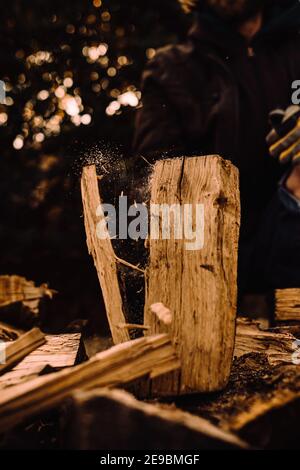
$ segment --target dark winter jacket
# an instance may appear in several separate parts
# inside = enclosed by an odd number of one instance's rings
[[[242,209],[242,238],[251,238],[261,213],[276,190],[282,169],[268,154],[265,138],[269,130],[268,113],[275,108],[285,108],[291,104],[292,82],[300,79],[300,6],[298,1],[287,0],[268,9],[265,16],[264,27],[249,44],[235,31],[218,19],[204,13],[200,16],[184,44],[169,46],[158,51],[154,59],[150,61],[143,75],[143,106],[137,114],[134,153],[151,159],[160,158],[164,152],[171,156],[217,154],[231,160],[240,169]]]

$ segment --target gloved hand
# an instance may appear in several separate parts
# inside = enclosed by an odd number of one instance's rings
[[[273,128],[267,137],[267,142],[269,146],[269,151],[272,157],[277,158],[280,164],[290,163],[295,164],[300,162],[300,107],[295,105],[291,106],[285,111],[279,109],[270,113],[270,121],[273,127]]]

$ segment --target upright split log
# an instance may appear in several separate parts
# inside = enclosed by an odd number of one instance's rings
[[[164,394],[180,392],[197,391],[205,392],[219,390],[225,386],[229,377],[234,345],[237,290],[237,260],[240,214],[238,171],[232,164],[217,156],[163,160],[156,163],[151,184],[151,204],[181,205],[187,204],[193,206],[193,230],[197,230],[198,247],[191,249],[191,239],[154,239],[150,237],[150,261],[147,273],[145,316],[145,324],[150,326],[150,334],[162,332],[168,329],[151,311],[151,305],[161,301],[174,314],[170,332],[182,364],[181,379],[173,375],[154,385],[155,392]],[[195,209],[197,204],[202,204],[204,213],[204,226],[199,216],[197,228],[195,224]],[[162,213],[159,213],[159,226],[163,226]]]
[[[117,344],[129,340],[130,338],[128,330],[119,327],[120,324],[126,323],[118,280],[117,272],[116,257],[109,237],[102,239],[98,238],[96,232],[99,219],[97,212],[101,206],[101,201],[99,193],[98,182],[95,165],[84,167],[81,180],[81,188],[84,213],[84,220],[87,239],[87,244],[89,252],[93,257],[103,295],[108,320],[114,343]]]

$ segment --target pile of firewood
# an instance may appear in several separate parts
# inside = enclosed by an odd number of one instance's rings
[[[151,204],[204,204],[203,230],[204,242],[201,249],[193,251],[185,250],[185,240],[175,238],[147,240],[149,263],[144,271],[146,294],[143,321],[135,323],[126,315],[127,311],[119,282],[119,268],[125,265],[130,269],[142,269],[116,256],[110,237],[99,239],[96,234],[101,200],[95,166],[84,167],[81,184],[87,243],[98,274],[114,345],[82,362],[79,358],[80,334],[44,336],[36,327],[25,334],[2,325],[8,340],[5,344],[5,360],[0,367],[0,434],[4,434],[54,408],[63,410],[62,433],[65,447],[80,449],[169,449],[220,449],[283,448],[294,447],[299,439],[298,423],[298,404],[300,400],[300,375],[298,351],[300,290],[279,291],[275,293],[275,315],[277,327],[263,329],[258,323],[244,318],[237,319],[237,260],[240,214],[237,170],[218,156],[166,160],[156,163],[150,182]]]

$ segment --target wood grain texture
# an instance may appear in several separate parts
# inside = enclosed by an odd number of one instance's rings
[[[79,333],[75,333],[71,334],[49,335],[45,335],[45,343],[30,353],[10,371],[0,377],[0,387],[3,388],[17,384],[36,377],[43,373],[47,368],[60,369],[66,367],[70,367],[74,365],[79,349],[81,334]]]
[[[23,384],[10,387],[1,391],[0,400],[0,433],[5,431],[29,417],[59,405],[62,401],[77,389],[87,390],[96,387],[111,387],[124,385],[144,376],[153,378],[181,367],[168,335],[158,335],[130,341],[115,346],[110,349],[100,353],[81,365],[31,380]]]
[[[296,349],[293,345],[296,340],[295,336],[288,332],[282,333],[269,330],[262,330],[256,322],[246,319],[238,319],[237,323],[235,347],[234,352],[234,356],[238,358],[245,354],[254,353],[262,353],[266,355],[270,364],[274,366],[286,364],[292,364],[294,354]]]
[[[4,343],[5,347],[4,353],[5,355],[3,364],[0,363],[0,375],[10,369],[16,364],[29,354],[35,349],[42,345],[45,341],[45,335],[37,328],[35,328],[24,334],[19,337],[19,338],[12,342]]]
[[[52,298],[55,291],[49,289],[47,284],[43,284],[39,287],[35,285],[34,281],[29,281],[23,277],[15,275],[2,275],[0,278],[0,307],[4,307],[9,305],[13,303],[22,302],[29,307],[33,307],[31,308],[36,309],[41,298],[46,297]]]
[[[300,321],[300,288],[293,288],[289,289],[279,289],[275,291],[275,320],[280,322],[289,321]]]
[[[128,329],[119,328],[119,324],[127,323],[124,315],[121,295],[118,281],[116,259],[110,238],[100,239],[97,237],[96,230],[97,225],[100,220],[96,213],[101,203],[95,165],[91,165],[83,168],[81,183],[82,200],[84,213],[84,220],[87,239],[88,252],[92,255],[102,291],[108,320],[114,343],[116,344],[130,340]]]
[[[154,385],[157,391],[163,393],[175,393],[180,378],[179,392],[198,391],[205,392],[219,390],[225,386],[229,377],[234,344],[237,291],[237,261],[240,215],[238,171],[232,164],[216,156],[164,160],[156,163],[151,183],[151,204],[160,204],[204,204],[204,246],[201,250],[192,251],[186,250],[186,240],[172,239],[150,240],[150,259],[147,275],[145,317],[144,323],[150,326],[150,334],[168,331],[168,327],[162,324],[151,311],[150,305],[161,301],[171,311],[174,319],[169,330],[182,364],[181,376],[165,378],[163,383]]]

